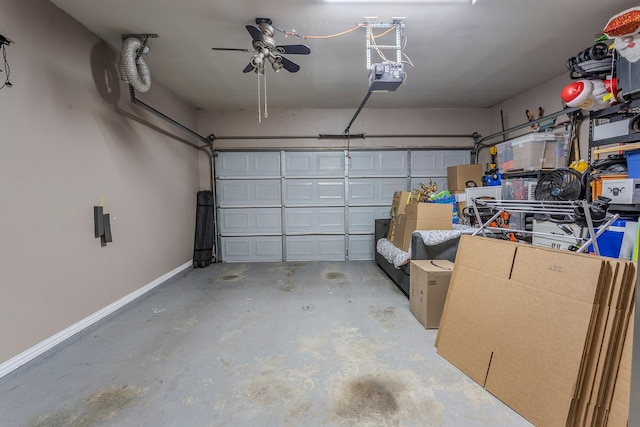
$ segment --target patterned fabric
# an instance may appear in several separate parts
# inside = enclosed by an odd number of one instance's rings
[[[477,228],[459,224],[452,224],[452,230],[420,230],[414,231],[420,234],[425,245],[432,246],[440,244],[449,240],[457,238],[463,234],[472,234]],[[409,246],[409,252],[402,251],[385,238],[380,238],[376,244],[376,251],[383,256],[388,262],[393,264],[396,269],[410,262],[410,253],[411,249]]]
[[[433,246],[458,237],[463,234],[471,234],[478,229],[476,228],[458,224],[452,224],[452,230],[416,230],[421,236],[425,245],[429,246]]]
[[[395,246],[385,238],[382,238],[377,241],[376,248],[377,252],[383,256],[388,262],[393,264],[395,268],[399,268],[410,261],[410,256],[408,252],[403,251]]]

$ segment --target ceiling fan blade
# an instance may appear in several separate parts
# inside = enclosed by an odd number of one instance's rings
[[[310,49],[307,45],[301,44],[291,45],[276,46],[276,50],[280,53],[285,54],[294,54],[307,55],[311,53]]]
[[[213,47],[212,50],[225,51],[233,51],[248,52],[252,52],[254,51],[249,49],[233,48],[219,48]]]
[[[284,57],[280,57],[281,62],[284,68],[288,71],[292,73],[294,73],[300,70],[300,66]]]
[[[250,63],[243,69],[243,73],[247,73],[253,71],[255,68],[253,64],[251,63]]]
[[[250,25],[246,25],[246,28],[254,41],[263,41],[263,37],[262,33],[257,27]]]

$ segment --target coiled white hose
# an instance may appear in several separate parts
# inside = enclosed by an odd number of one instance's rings
[[[150,89],[151,81],[150,70],[143,58],[138,53],[144,43],[139,39],[134,37],[130,37],[124,40],[121,52],[120,69],[120,75],[122,80],[131,84],[136,89],[141,92],[146,92]],[[140,54],[148,54],[148,46],[146,46]]]

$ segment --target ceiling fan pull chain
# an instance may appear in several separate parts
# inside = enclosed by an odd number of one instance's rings
[[[258,91],[258,113],[259,123],[261,123],[261,103],[260,94],[261,90],[260,83],[260,72],[256,73],[257,77]]]
[[[267,90],[266,73],[264,73],[264,117],[267,118],[268,118],[267,102]]]

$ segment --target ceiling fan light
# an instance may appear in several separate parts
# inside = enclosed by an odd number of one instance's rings
[[[281,60],[277,57],[273,55],[270,55],[267,57],[272,66],[272,67],[275,72],[279,72],[283,67]]]

